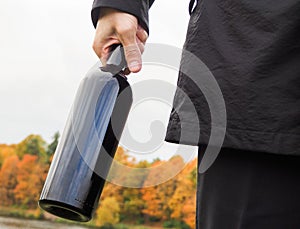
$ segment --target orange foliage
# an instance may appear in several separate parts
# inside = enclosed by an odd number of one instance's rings
[[[2,206],[21,205],[26,208],[37,208],[37,202],[42,187],[46,177],[46,172],[49,165],[46,161],[48,161],[44,154],[45,150],[44,145],[44,141],[39,135],[31,135],[18,144],[10,145],[0,144],[0,203]]]
[[[191,228],[195,228],[196,192],[196,178],[197,170],[196,165],[197,161],[196,159],[186,164],[180,156],[176,156],[167,161],[156,160],[150,163],[146,161],[138,162],[119,146],[115,158],[116,163],[112,165],[109,176],[111,182],[107,182],[103,190],[100,201],[103,207],[107,203],[113,202],[117,206],[115,209],[116,215],[112,218],[107,220],[114,222],[120,220],[147,222],[148,219],[153,219],[162,224],[165,221],[173,220],[185,222]],[[43,144],[43,139],[31,135],[19,144],[15,145],[0,145],[0,204],[4,206],[16,205],[17,204],[30,209],[37,208],[37,202],[46,177],[46,172],[53,155],[45,153],[45,149],[41,148]],[[95,218],[99,219],[107,215],[106,209],[98,210]],[[131,168],[147,168],[136,170]],[[143,188],[131,188],[133,187],[145,187]]]
[[[169,203],[168,203],[172,212],[171,217],[178,220],[182,220],[193,229],[195,224],[196,204],[196,182],[193,178],[192,174],[196,169],[197,160],[195,159],[187,164],[183,171],[177,176],[177,180],[178,184],[173,196]]]
[[[18,169],[17,180],[18,184],[14,191],[15,197],[18,202],[30,208],[34,208],[37,206],[37,202],[43,185],[44,179],[44,170],[41,165],[42,164],[37,163],[39,158],[35,155],[31,155],[25,154],[22,160],[18,164]]]
[[[177,180],[173,178],[177,173],[181,169],[184,167],[184,163],[181,157],[175,156],[177,157],[171,158],[169,162],[165,162],[155,163],[156,166],[151,169],[149,174],[145,182],[145,186],[155,185],[155,186],[143,189],[141,191],[143,195],[142,197],[145,202],[147,207],[142,211],[146,214],[163,220],[169,219],[172,213],[168,203],[172,198],[176,189],[177,185]]]
[[[0,201],[1,205],[8,206],[13,204],[15,200],[14,195],[14,190],[17,184],[17,181],[16,176],[18,172],[17,167],[18,162],[19,164],[19,158],[15,155],[8,157],[5,159],[0,172]]]

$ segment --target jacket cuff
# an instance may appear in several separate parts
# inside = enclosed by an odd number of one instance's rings
[[[149,5],[149,0],[127,0],[129,1],[121,0],[94,0],[91,15],[93,24],[96,29],[96,27],[99,15],[100,8],[103,7],[108,7],[116,9],[133,15],[137,17],[139,23],[147,32],[149,35],[149,21],[148,17]]]

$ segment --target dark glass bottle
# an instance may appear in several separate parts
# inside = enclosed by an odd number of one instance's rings
[[[111,57],[107,66],[111,69],[102,70],[98,67],[93,67],[82,81],[77,93],[75,101],[71,109],[68,120],[51,164],[39,201],[39,206],[48,212],[60,217],[71,220],[83,222],[89,221],[97,207],[100,196],[115,153],[132,103],[132,92],[129,84],[124,75],[115,72],[120,70],[120,66],[124,63],[124,59],[120,60],[121,48],[117,48],[114,52],[115,58]],[[119,64],[110,64],[114,61],[119,62]]]

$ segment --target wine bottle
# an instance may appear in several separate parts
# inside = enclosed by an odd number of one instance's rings
[[[107,63],[106,68],[100,68],[96,65],[90,70],[82,81],[78,90],[63,133],[55,153],[38,203],[40,207],[48,212],[60,217],[71,220],[83,222],[89,221],[97,207],[100,196],[123,130],[132,102],[132,92],[129,84],[126,78],[120,71],[124,66],[125,60],[121,47],[117,47]]]

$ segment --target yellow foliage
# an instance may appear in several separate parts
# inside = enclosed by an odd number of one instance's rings
[[[113,225],[119,222],[119,218],[120,208],[119,204],[116,199],[115,197],[107,197],[101,202],[99,207],[96,213],[96,225],[98,226],[102,226],[106,224],[110,224]]]
[[[0,144],[0,168],[3,163],[4,163],[5,159],[11,156],[16,155],[15,149],[16,147],[17,146],[13,145]]]

